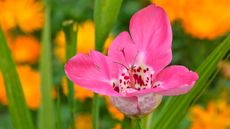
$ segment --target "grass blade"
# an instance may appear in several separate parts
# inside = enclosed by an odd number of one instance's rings
[[[29,110],[26,104],[21,85],[18,75],[16,71],[16,67],[14,63],[8,46],[7,45],[6,40],[4,36],[4,34],[0,26],[0,55],[1,59],[0,60],[0,64],[1,72],[2,72],[5,84],[5,87],[9,104],[9,110],[14,129],[34,129],[34,125],[33,125]]]
[[[108,35],[116,20],[119,13],[120,8],[122,3],[122,0],[96,0],[95,2],[94,19],[96,31],[95,35],[96,49],[96,50],[101,51],[103,51],[104,42],[108,36]]]
[[[45,9],[45,24],[43,29],[42,38],[42,46],[40,63],[41,81],[41,99],[42,101],[41,106],[39,110],[39,116],[38,121],[39,119],[39,126],[38,124],[39,129],[55,129],[54,109],[52,98],[52,85],[53,87],[52,78],[52,73],[51,54],[51,44],[50,21],[50,8],[47,3],[46,5],[47,5]]]
[[[68,21],[64,23],[63,28],[65,33],[66,45],[66,60],[68,60],[75,55],[77,51],[76,52],[77,44],[77,29],[76,24],[72,21]],[[71,116],[71,121],[70,119],[71,125],[71,129],[75,129],[76,128],[75,125],[75,106],[74,89],[74,85],[68,78],[67,82],[68,88],[68,99],[70,112]]]
[[[177,126],[184,117],[190,106],[201,96],[203,92],[207,89],[208,85],[205,85],[211,80],[209,79],[213,77],[213,74],[216,75],[215,72],[216,72],[216,68],[220,60],[223,59],[230,49],[230,35],[209,55],[208,58],[198,67],[197,71],[199,74],[199,79],[193,89],[187,94],[179,96],[169,98],[169,99],[165,104],[160,113],[159,119],[155,121],[154,121],[152,129],[173,129],[177,127]]]
[[[122,0],[96,0],[95,3],[94,17],[95,27],[95,49],[102,52],[104,48],[103,49],[104,43],[105,41],[108,36],[109,32],[110,32],[112,27],[115,22],[119,12],[122,2]],[[94,94],[93,103],[93,107],[92,111],[93,117],[93,129],[99,129],[99,116],[100,100],[100,96],[99,96],[96,94]]]

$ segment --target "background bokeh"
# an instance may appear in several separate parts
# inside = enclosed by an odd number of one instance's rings
[[[226,37],[230,30],[230,0],[179,0],[175,1],[169,0],[154,0],[150,1],[144,0],[124,0],[117,20],[113,29],[105,43],[103,52],[106,53],[110,44],[117,34],[124,30],[128,30],[130,18],[135,12],[151,3],[153,3],[164,8],[170,19],[173,31],[173,60],[172,64],[178,64],[185,65],[194,71],[202,63],[216,46]],[[38,0],[0,0],[0,24],[4,32],[14,60],[17,66],[17,70],[21,82],[27,105],[32,113],[34,123],[37,118],[37,112],[41,102],[40,82],[39,64],[39,60],[41,48],[41,33],[44,23],[44,4]],[[68,106],[67,96],[68,92],[67,83],[67,79],[64,74],[65,54],[65,35],[63,31],[63,22],[70,20],[75,20],[78,26],[77,41],[77,51],[83,53],[87,53],[94,48],[95,29],[93,19],[94,0],[51,0],[49,3],[51,7],[51,26],[52,48],[52,63],[54,83],[53,85],[52,96],[55,103],[55,110],[57,107],[57,101],[61,101],[61,112],[63,129],[68,129],[70,116]],[[225,60],[220,62],[218,68],[220,72],[211,83],[209,87],[196,103],[189,111],[186,118],[182,122],[177,129],[230,129],[230,61]],[[91,113],[93,93],[80,87],[75,84],[74,91],[74,95],[76,103],[76,117],[75,122],[77,126],[76,129],[92,129]],[[120,129],[122,124],[126,121],[125,116],[113,107],[108,98],[103,96],[101,99],[100,112],[101,110],[100,125],[102,129]],[[12,129],[12,125],[8,111],[8,104],[2,75],[0,73],[0,129]]]

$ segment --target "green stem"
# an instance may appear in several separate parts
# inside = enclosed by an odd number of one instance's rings
[[[131,121],[131,129],[141,129],[140,123],[141,121],[141,119],[136,118],[132,118]]]
[[[60,90],[61,92],[61,88],[59,85],[57,88],[57,118],[58,116],[57,121],[57,129],[62,129],[62,120],[61,117],[62,119],[61,110],[61,94]]]
[[[42,101],[39,111],[38,119],[39,121],[38,127],[39,125],[39,129],[55,129],[54,107],[53,105],[52,94],[53,83],[52,76],[52,60],[51,45],[51,41],[50,22],[50,7],[46,0],[45,3],[46,6],[45,11],[45,23],[42,34],[42,42],[41,55],[39,67],[40,67],[41,79],[41,101]]]
[[[77,28],[75,22],[74,22],[70,20],[63,23],[63,28],[65,33],[66,45],[66,60],[68,60],[76,54],[77,42]],[[69,106],[71,117],[70,121],[71,123],[71,129],[75,129],[76,125],[75,120],[75,107],[74,90],[74,84],[69,80],[67,80],[68,92],[68,98]]]
[[[152,124],[153,111],[152,113],[148,115],[143,118],[142,117],[141,125],[143,126],[140,126],[144,129],[150,129],[150,128]]]
[[[95,93],[94,95],[93,102],[93,107],[92,111],[93,115],[93,129],[99,129],[99,115],[100,101],[99,95]]]

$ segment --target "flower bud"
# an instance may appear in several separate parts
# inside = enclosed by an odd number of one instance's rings
[[[146,115],[150,113],[161,103],[162,97],[163,96],[153,93],[148,93],[150,94],[139,95],[141,96],[123,97],[115,97],[111,96],[110,99],[113,105],[117,108],[123,113],[127,116],[130,117],[141,117]]]

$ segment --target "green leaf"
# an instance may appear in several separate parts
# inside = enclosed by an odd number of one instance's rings
[[[208,58],[198,67],[197,71],[199,75],[199,79],[196,83],[193,89],[188,93],[184,95],[174,97],[170,97],[168,101],[167,101],[162,109],[159,114],[159,118],[155,121],[154,121],[152,129],[172,129],[177,128],[178,124],[179,124],[186,114],[190,106],[202,95],[209,85],[207,84],[213,79],[216,74],[216,68],[220,60],[224,58],[224,57],[230,49],[230,35],[209,55]]]
[[[108,36],[109,32],[110,32],[112,27],[114,24],[119,13],[120,8],[122,3],[122,0],[96,0],[95,2],[94,19],[96,31],[95,37],[96,45],[96,50],[102,51],[103,50],[104,42]]]
[[[20,81],[18,75],[16,71],[16,67],[14,63],[8,46],[2,30],[0,26],[0,58],[1,56],[0,62],[0,66],[3,77],[4,78],[5,86],[6,91],[9,104],[8,103],[10,114],[14,129],[34,129],[34,125],[33,125],[29,110],[26,104],[23,92]]]
[[[65,33],[66,45],[66,59],[68,60],[73,56],[76,54],[77,42],[77,26],[75,22],[71,20],[63,23],[63,28]],[[75,129],[76,128],[75,125],[75,104],[74,89],[74,85],[68,78],[67,82],[68,88],[68,100],[71,117],[71,121],[70,119],[71,125],[71,129]]]
[[[134,118],[132,119],[131,120],[131,128],[134,129],[141,129],[141,119],[137,118],[139,119]]]
[[[41,106],[39,110],[38,118],[39,122],[38,125],[39,129],[55,129],[54,109],[52,98],[52,89],[53,85],[52,81],[52,74],[51,51],[51,43],[50,22],[50,8],[47,3],[46,5],[47,5],[45,9],[45,23],[42,34],[42,43],[40,63],[41,83],[41,102],[42,100]]]
[[[122,0],[96,0],[95,3],[94,17],[95,27],[95,49],[99,51],[103,51],[104,42],[108,36],[109,32],[110,32],[112,27],[115,22],[119,12],[122,2]],[[93,117],[93,129],[99,129],[99,115],[100,101],[100,97],[96,94],[94,94],[93,103],[93,107],[92,111]]]

